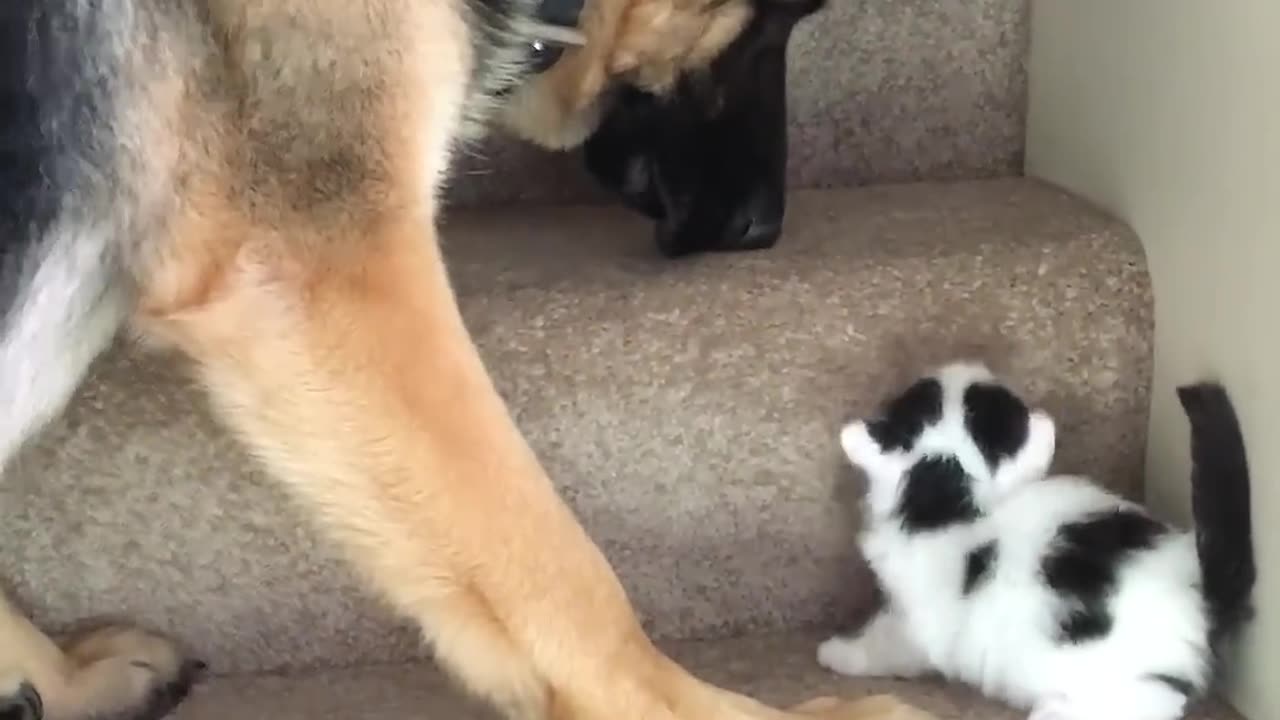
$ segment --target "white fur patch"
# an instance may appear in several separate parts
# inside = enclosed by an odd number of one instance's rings
[[[1197,585],[1200,574],[1193,535],[1170,532],[1119,566],[1115,591],[1107,603],[1113,626],[1103,636],[1074,645],[1058,638],[1063,598],[1045,583],[1043,564],[1063,525],[1099,511],[1136,507],[1082,476],[1048,476],[1056,445],[1055,423],[1047,412],[1031,410],[1023,445],[992,468],[965,426],[964,394],[971,383],[998,383],[986,368],[976,363],[953,363],[932,374],[942,386],[942,416],[924,427],[909,452],[882,449],[862,419],[843,426],[839,441],[850,462],[868,475],[868,512],[858,544],[889,600],[884,607],[856,636],[828,638],[817,650],[818,663],[836,672],[853,676],[916,675],[933,670],[1032,712],[1031,720],[1178,720],[1186,698],[1152,676],[1162,674],[1203,689],[1209,678],[1208,620]],[[922,458],[940,455],[958,458],[967,473],[980,516],[921,533],[903,526],[894,513],[909,471]],[[994,548],[978,582],[964,590],[972,552],[988,545]]]
[[[32,269],[0,328],[0,472],[23,443],[64,408],[90,364],[113,339],[125,315],[126,304],[123,292],[117,287],[110,255],[110,234],[98,228],[78,227],[66,222],[57,225],[34,249],[28,266]]]

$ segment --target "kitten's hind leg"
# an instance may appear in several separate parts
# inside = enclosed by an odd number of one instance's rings
[[[1185,715],[1188,698],[1185,691],[1161,679],[1151,678],[1120,684],[1095,685],[1074,694],[1062,693],[1043,699],[1035,705],[1027,720],[1180,720]]]
[[[862,629],[851,635],[835,635],[819,645],[817,656],[818,664],[841,675],[861,677],[914,677],[925,674],[930,668],[927,658],[906,630],[903,618],[887,607],[879,611]]]

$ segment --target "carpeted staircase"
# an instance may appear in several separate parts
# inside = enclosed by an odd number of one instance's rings
[[[1062,423],[1058,468],[1098,473],[1132,496],[1140,493],[1152,346],[1152,297],[1140,243],[1126,227],[1060,190],[1020,176],[1028,15],[1023,0],[836,0],[819,20],[804,23],[793,44],[791,202],[783,242],[773,251],[671,262],[656,256],[645,221],[608,205],[569,156],[551,157],[498,140],[463,161],[443,235],[465,315],[503,392],[566,497],[616,566],[651,631],[700,674],[778,703],[820,693],[902,692],[948,719],[1013,718],[1020,714],[937,682],[869,683],[836,679],[812,660],[819,636],[856,615],[870,589],[850,546],[852,485],[835,446],[838,423],[920,368],[960,353],[977,353],[1005,371]],[[0,574],[44,626],[56,628],[87,617],[123,615],[175,634],[211,663],[215,674],[178,713],[178,720],[476,720],[491,716],[465,702],[431,669],[412,629],[391,619],[299,512],[213,420],[203,400],[167,362],[122,348],[103,359],[65,417],[22,456],[0,486]],[[1196,718],[1236,717],[1211,704]]]

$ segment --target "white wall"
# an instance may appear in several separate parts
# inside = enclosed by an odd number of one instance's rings
[[[1254,479],[1254,526],[1261,575],[1257,595],[1261,613],[1235,655],[1227,683],[1231,699],[1253,720],[1280,720],[1280,0],[1032,0],[1033,23],[1027,171],[1089,198],[1129,222],[1144,241],[1156,292],[1156,369],[1148,454],[1147,497],[1157,510],[1178,521],[1189,520],[1187,425],[1174,395],[1174,385],[1210,376],[1223,380],[1234,397],[1246,435]]]

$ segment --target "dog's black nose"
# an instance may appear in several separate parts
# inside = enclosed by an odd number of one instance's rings
[[[761,220],[757,219],[751,222],[736,244],[743,249],[763,249],[771,247],[777,243],[782,231],[782,223],[780,219]]]
[[[782,201],[770,193],[758,193],[736,213],[734,221],[728,225],[723,242],[723,250],[749,250],[769,248],[776,244],[782,232],[784,212]]]

